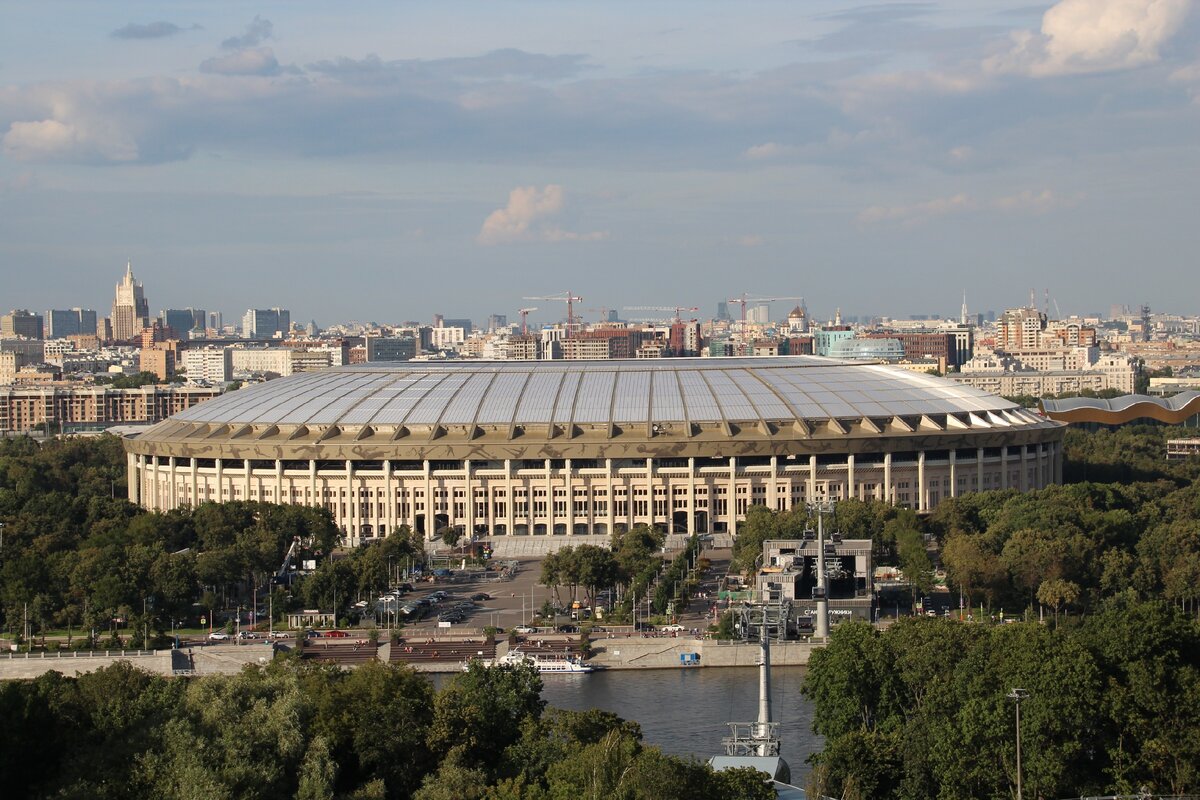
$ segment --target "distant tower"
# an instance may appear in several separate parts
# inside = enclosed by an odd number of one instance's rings
[[[1147,304],[1143,304],[1140,308],[1143,341],[1148,342],[1151,340],[1151,327],[1152,323],[1151,312],[1151,307]]]
[[[834,321],[834,325],[839,326],[843,325],[841,312],[840,307],[836,309]]]
[[[963,295],[963,300],[960,312],[960,325],[967,327],[969,319],[966,290],[964,288]]]
[[[149,311],[142,284],[136,281],[132,272],[131,262],[127,262],[127,270],[121,282],[116,286],[115,297],[111,313],[113,339],[119,341],[130,341],[138,337],[143,329],[149,326]]]

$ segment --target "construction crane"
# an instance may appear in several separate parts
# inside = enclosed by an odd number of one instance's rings
[[[290,585],[294,576],[290,571],[291,563],[293,559],[296,555],[301,541],[299,536],[294,537],[281,565],[272,580],[272,583],[278,585]]]
[[[523,336],[527,334],[527,318],[530,313],[538,310],[537,307],[524,308],[517,310],[521,318],[521,332]]]
[[[524,297],[525,300],[553,301],[564,302],[567,304],[567,324],[568,328],[575,324],[575,319],[573,311],[574,304],[582,301],[584,298],[581,296],[573,295],[569,290],[558,295],[550,296],[540,296]]]
[[[694,312],[699,311],[699,307],[692,307],[676,306],[672,307],[656,306],[627,306],[622,309],[628,311],[644,311],[673,312],[672,321],[676,323],[681,322],[681,311]]]
[[[607,322],[609,313],[612,309],[603,306],[599,308],[589,308],[584,310],[590,312],[599,313],[599,322],[602,323]]]
[[[746,336],[746,312],[748,303],[768,303],[778,301],[799,301],[805,299],[802,297],[755,297],[744,293],[739,297],[727,299],[727,303],[739,304],[741,307],[741,333],[744,341]]]

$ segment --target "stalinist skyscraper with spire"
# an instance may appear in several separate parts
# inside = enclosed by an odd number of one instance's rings
[[[144,296],[143,285],[135,280],[132,270],[131,262],[127,262],[127,270],[120,283],[116,285],[115,297],[111,313],[112,334],[115,341],[130,341],[139,336],[142,330],[149,326],[149,311],[148,302]]]

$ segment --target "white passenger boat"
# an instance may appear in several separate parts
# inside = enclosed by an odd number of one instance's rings
[[[488,667],[501,666],[532,665],[542,674],[583,674],[595,671],[595,667],[585,663],[577,656],[565,654],[530,653],[514,648],[498,659],[482,661],[483,665]],[[464,671],[468,666],[464,664]]]

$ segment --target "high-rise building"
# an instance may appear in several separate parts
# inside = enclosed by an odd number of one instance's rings
[[[365,362],[384,362],[407,361],[416,356],[416,341],[412,336],[396,337],[390,337],[368,336],[365,340]]]
[[[43,339],[43,317],[23,309],[11,311],[8,315],[0,316],[0,337],[10,338],[17,337],[32,339]]]
[[[1006,310],[1000,320],[997,331],[996,342],[996,349],[1007,352],[1017,352],[1023,350],[1035,350],[1043,347],[1042,334],[1047,326],[1047,315],[1032,306]]]
[[[223,348],[207,347],[187,350],[183,352],[183,364],[185,368],[188,381],[192,383],[204,383],[216,385],[229,382],[232,378],[233,369],[232,348]]]
[[[242,328],[242,334],[244,338],[253,339],[272,339],[277,333],[281,336],[286,336],[290,329],[290,311],[276,307],[269,309],[248,309],[243,317]]]
[[[61,310],[46,310],[45,315],[45,336],[49,339],[63,338],[76,335],[95,335],[97,331],[97,316],[95,310],[76,308]]]
[[[488,323],[488,331],[498,331],[502,329],[507,328],[508,324],[507,319],[507,315],[503,314],[493,314],[489,316]]]
[[[171,329],[174,333],[174,337],[183,340],[189,338],[188,334],[196,325],[195,315],[192,309],[167,309],[160,312],[160,319],[163,325]],[[200,311],[201,319],[203,325],[204,312]]]
[[[218,311],[208,313],[208,323],[207,327],[219,333],[223,327],[223,317],[222,313]]]
[[[727,301],[717,301],[717,308],[716,319],[720,321],[726,321],[730,320]]]
[[[129,341],[135,339],[143,329],[150,326],[148,304],[144,294],[143,285],[135,280],[132,270],[131,262],[127,262],[127,269],[121,283],[117,284],[111,317],[112,331],[112,338],[117,341]]]

